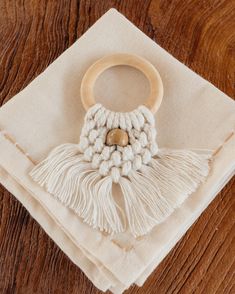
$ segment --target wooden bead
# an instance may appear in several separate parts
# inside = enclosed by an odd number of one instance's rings
[[[122,147],[126,147],[124,146],[128,145],[129,139],[127,132],[121,129],[117,129],[110,130],[107,135],[106,140],[106,145],[110,146],[115,145],[121,146]]]

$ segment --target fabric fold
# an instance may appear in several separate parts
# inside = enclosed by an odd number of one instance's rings
[[[151,40],[120,14],[113,9],[108,12],[40,75],[22,91],[0,108],[0,182],[22,203],[32,216],[75,264],[81,269],[97,288],[103,291],[110,290],[114,293],[121,293],[133,283],[141,286],[154,269],[163,259],[233,175],[235,166],[235,102],[209,83],[191,71]],[[39,162],[56,146],[66,143],[78,143],[85,112],[82,106],[79,94],[81,79],[87,68],[99,57],[118,52],[127,52],[140,55],[148,59],[159,71],[162,78],[165,92],[162,106],[156,116],[159,148],[179,148],[216,150],[208,179],[162,223],[157,225],[148,235],[135,239],[128,231],[113,235],[103,233],[88,226],[71,210],[60,203],[29,177],[29,172]],[[148,86],[144,83],[142,75],[136,71],[117,67],[106,72],[100,77],[95,90],[102,103],[108,108],[122,111],[134,109],[148,93]],[[134,82],[134,87],[129,85]]]

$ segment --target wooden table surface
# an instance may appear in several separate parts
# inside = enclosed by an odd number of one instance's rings
[[[161,0],[120,0],[89,0],[85,1],[69,0],[0,0],[0,103],[3,104],[22,89],[73,43],[101,16],[110,8],[114,7],[124,14],[139,28],[179,60],[233,98],[235,94],[234,84],[235,26],[235,0]],[[234,279],[235,269],[235,180],[233,178],[150,277],[142,288],[132,287],[125,293],[184,293],[188,294],[193,293],[235,293]],[[0,191],[0,294],[22,293],[27,294],[36,293],[40,294],[55,293],[78,294],[100,293],[84,275],[49,238],[46,234],[14,197],[1,186]]]

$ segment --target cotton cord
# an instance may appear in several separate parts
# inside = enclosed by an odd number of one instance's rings
[[[99,169],[99,174],[102,176],[110,175],[114,183],[118,183],[121,176],[128,176],[131,170],[140,170],[143,164],[148,164],[153,156],[157,154],[158,149],[156,141],[156,132],[154,118],[150,110],[143,106],[141,106],[137,109],[128,113],[114,112],[104,108],[101,104],[97,104],[89,110],[85,118],[85,123],[81,135],[79,146],[79,151],[84,154],[84,161],[91,162],[92,168]],[[119,128],[128,132],[129,139],[129,143],[126,147],[114,146],[107,146],[105,142],[108,131],[117,128]]]
[[[100,104],[96,104],[87,111],[81,134],[79,144],[64,144],[55,148],[48,156],[31,171],[30,175],[38,184],[42,186],[57,199],[77,213],[84,221],[94,228],[112,234],[119,233],[129,229],[135,237],[145,235],[156,225],[165,220],[176,208],[180,206],[187,197],[197,189],[198,185],[206,179],[209,171],[209,161],[212,155],[212,151],[204,151],[196,152],[188,150],[159,149],[156,140],[156,132],[154,116],[146,106],[140,106],[132,112],[123,113],[110,111]],[[118,128],[127,132],[129,140],[128,145],[124,147],[118,146],[107,146],[106,138],[109,131]],[[123,197],[124,207],[118,207],[113,192],[113,184],[119,184]]]

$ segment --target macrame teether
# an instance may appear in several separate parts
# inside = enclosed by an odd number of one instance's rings
[[[138,56],[126,54],[117,54],[101,58],[89,68],[82,81],[81,88],[82,103],[87,111],[81,132],[79,144],[64,144],[55,148],[48,156],[31,171],[30,175],[34,180],[60,201],[73,210],[87,223],[93,227],[109,233],[119,233],[128,229],[135,237],[143,235],[150,231],[155,225],[161,222],[175,210],[198,186],[207,177],[209,170],[209,160],[212,154],[208,151],[195,152],[190,150],[159,149],[156,140],[156,133],[154,115],[161,103],[163,95],[163,85],[158,71],[146,60]],[[145,74],[150,84],[150,94],[145,103],[133,111],[124,113],[111,111],[95,101],[93,94],[93,87],[98,76],[109,67],[118,65],[127,65],[137,68]],[[122,208],[117,205],[113,189],[116,184],[120,187],[124,204]]]

